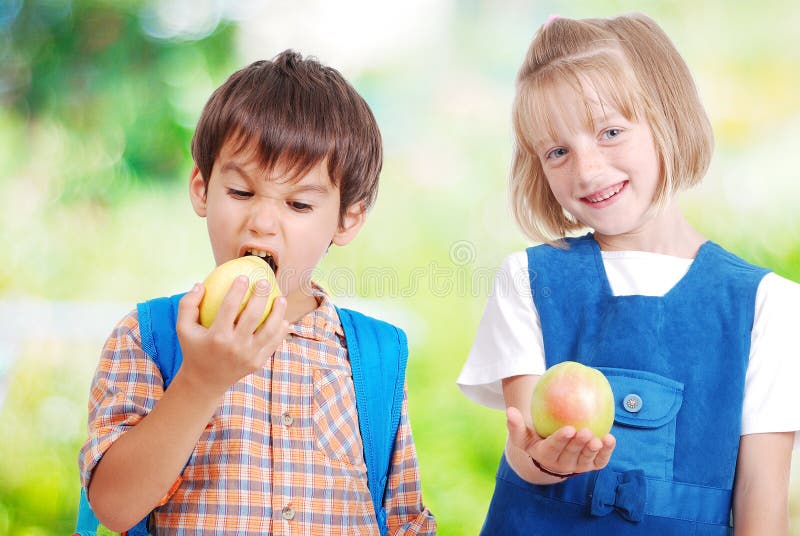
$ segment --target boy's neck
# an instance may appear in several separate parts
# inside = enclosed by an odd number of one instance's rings
[[[315,297],[310,290],[305,290],[299,289],[287,296],[287,307],[285,315],[286,320],[290,323],[296,322],[312,311],[316,309],[319,305]]]

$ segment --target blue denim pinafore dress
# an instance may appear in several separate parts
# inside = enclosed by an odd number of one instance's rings
[[[573,535],[729,535],[732,490],[739,443],[745,375],[747,367],[757,288],[767,270],[750,265],[712,242],[703,244],[685,276],[665,296],[613,296],[598,245],[592,235],[567,240],[568,250],[542,245],[527,249],[533,299],[541,320],[547,367],[568,359],[601,369],[610,381],[617,402],[613,430],[618,443],[607,468],[579,475],[550,486],[533,485],[520,479],[502,457],[497,474],[496,487],[482,532],[486,535],[542,534]]]

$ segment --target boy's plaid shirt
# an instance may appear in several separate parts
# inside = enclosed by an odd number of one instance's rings
[[[217,534],[378,535],[369,491],[350,366],[336,309],[321,289],[314,288],[319,307],[289,327],[289,335],[274,355],[271,365],[244,378],[226,392],[224,399],[199,441],[183,473],[154,515],[157,534]],[[89,437],[80,453],[81,482],[84,488],[102,455],[122,433],[139,422],[163,395],[161,373],[142,350],[136,311],[123,318],[107,341],[91,388],[89,404]],[[418,466],[405,401],[389,475],[385,500],[390,534],[435,534],[436,526],[434,518],[422,503]]]

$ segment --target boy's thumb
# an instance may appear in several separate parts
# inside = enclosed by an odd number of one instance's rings
[[[178,306],[178,322],[180,323],[182,320],[186,322],[197,323],[199,319],[199,305],[202,300],[204,292],[204,288],[201,283],[197,283],[180,299]]]

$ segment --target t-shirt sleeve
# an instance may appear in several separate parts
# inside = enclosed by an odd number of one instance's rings
[[[511,254],[502,264],[497,272],[492,291],[479,324],[474,341],[465,364],[456,382],[464,394],[474,401],[491,408],[504,409],[505,405],[502,390],[502,378],[527,374],[541,375],[545,369],[544,348],[539,318],[533,303],[528,270],[528,259],[525,251]]]
[[[800,285],[771,272],[763,278],[757,290],[755,314],[751,338],[751,348],[746,377],[742,424],[742,435],[775,432],[794,432],[794,449],[800,448],[800,398],[797,382],[800,377],[800,347],[797,343],[796,335],[800,322]]]
[[[125,432],[142,420],[152,409],[163,393],[163,380],[155,363],[147,356],[142,348],[137,314],[135,309],[119,322],[105,343],[91,387],[89,399],[88,437],[79,454],[80,473],[82,486],[87,487],[94,469],[108,448]]]

